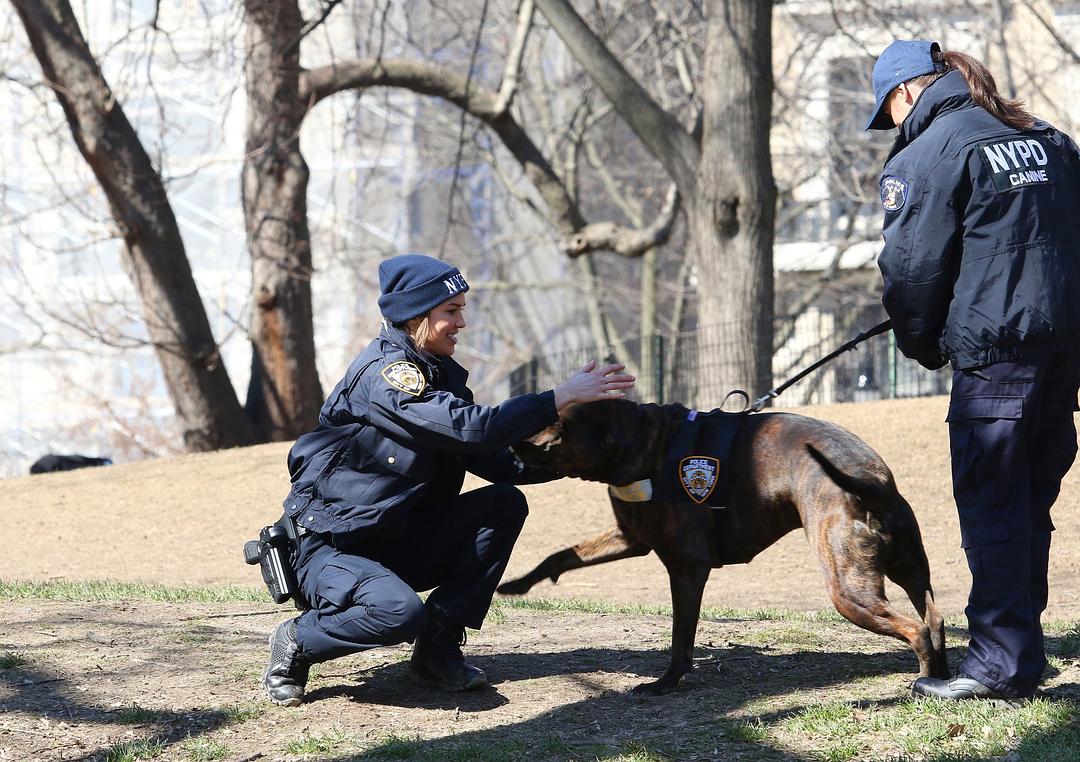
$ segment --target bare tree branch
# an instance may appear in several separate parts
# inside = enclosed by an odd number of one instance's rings
[[[225,369],[188,262],[178,225],[159,174],[90,51],[68,0],[37,2],[13,0],[43,74],[64,110],[73,138],[107,198],[112,215],[124,238],[126,259],[135,288],[139,292],[147,331],[157,354],[184,429],[183,435],[189,450],[205,450],[251,442],[253,438]]]
[[[535,0],[538,7],[572,54],[655,158],[663,165],[684,196],[693,197],[696,185],[696,170],[700,160],[701,149],[691,136],[673,116],[661,108],[626,70],[566,0]]]
[[[302,40],[317,28],[324,23],[335,7],[340,4],[343,0],[324,0],[324,5],[319,15],[315,18],[306,22],[300,31],[289,44],[285,46],[281,54],[283,56],[288,56],[297,50]]]
[[[341,91],[377,86],[400,87],[449,101],[491,128],[523,168],[526,176],[540,194],[548,210],[548,220],[565,239],[563,249],[568,255],[575,256],[594,251],[609,250],[628,256],[640,256],[650,247],[666,241],[677,214],[679,196],[673,190],[663,212],[654,224],[643,230],[636,230],[611,222],[587,224],[576,202],[547,159],[509,111],[497,111],[498,96],[490,90],[470,82],[467,77],[428,62],[399,59],[360,59],[301,72],[300,95],[312,105]]]
[[[1058,31],[1049,20],[1044,17],[1038,10],[1030,0],[1024,0],[1023,4],[1028,10],[1045,29],[1050,35],[1061,49],[1064,52],[1071,58],[1074,63],[1080,64],[1080,54]]]
[[[496,114],[502,114],[508,109],[516,93],[519,81],[520,72],[528,36],[531,29],[535,6],[533,0],[522,0],[518,12],[518,26],[508,55],[503,78],[493,109]]]
[[[624,227],[612,222],[594,223],[587,225],[563,243],[563,247],[569,256],[576,257],[598,250],[612,251],[626,257],[639,257],[655,247],[663,244],[668,240],[680,207],[680,197],[676,186],[673,182],[668,191],[664,205],[656,220],[648,228],[638,229]]]

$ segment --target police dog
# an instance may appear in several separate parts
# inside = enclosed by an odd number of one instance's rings
[[[674,690],[683,674],[692,668],[692,654],[704,586],[712,568],[747,561],[791,531],[802,526],[819,561],[832,602],[841,615],[866,630],[906,641],[918,656],[920,676],[948,677],[943,619],[934,602],[928,564],[916,518],[880,456],[854,434],[834,424],[791,413],[763,413],[746,416],[732,443],[726,467],[730,476],[726,508],[706,508],[691,500],[631,502],[610,494],[617,525],[599,535],[549,556],[525,576],[500,585],[500,594],[523,594],[543,579],[554,581],[570,570],[655,552],[669,573],[673,607],[671,663],[659,680],[636,687],[637,692],[661,694]],[[574,477],[618,486],[659,476],[670,442],[689,411],[681,405],[641,404],[618,399],[577,405],[564,410],[561,420],[513,449],[523,462]],[[922,621],[898,612],[884,596],[884,576],[904,589]]]

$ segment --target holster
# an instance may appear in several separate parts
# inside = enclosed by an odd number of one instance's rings
[[[262,528],[258,539],[247,542],[244,547],[245,562],[251,565],[258,564],[264,581],[274,602],[280,604],[292,599],[297,609],[304,610],[308,608],[297,583],[296,568],[299,556],[299,545],[300,533],[293,519],[284,513],[281,518],[273,524]]]

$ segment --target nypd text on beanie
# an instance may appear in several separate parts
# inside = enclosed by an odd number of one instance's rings
[[[469,290],[469,285],[456,267],[429,256],[421,254],[403,254],[384,260],[379,267],[380,295],[378,302],[381,313],[391,323],[398,324],[422,315],[451,297]]]

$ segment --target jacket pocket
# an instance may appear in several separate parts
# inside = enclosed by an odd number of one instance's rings
[[[342,524],[332,531],[343,532],[381,524],[384,513],[397,504],[405,502],[421,492],[434,473],[435,460],[432,456],[414,451],[387,437],[373,426],[364,426],[347,444],[337,463],[327,471],[318,486],[319,497],[327,504],[332,504],[335,515]]]
[[[981,395],[955,398],[951,400],[946,421],[951,422],[981,418],[1020,420],[1023,416],[1023,397],[1015,396],[1002,396]]]

